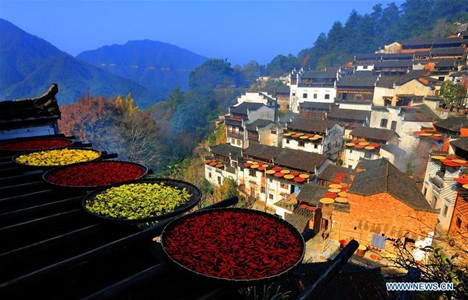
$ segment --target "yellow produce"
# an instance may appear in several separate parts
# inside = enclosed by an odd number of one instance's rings
[[[16,158],[16,162],[26,165],[33,166],[57,166],[68,165],[76,163],[89,161],[94,160],[100,157],[101,153],[97,151],[92,150],[80,149],[56,149],[54,150],[39,151],[21,155]]]

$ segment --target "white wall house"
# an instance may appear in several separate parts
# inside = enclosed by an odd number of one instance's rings
[[[433,128],[433,122],[439,120],[436,114],[432,112],[432,110],[424,104],[411,107],[379,107],[375,106],[371,112],[370,127],[388,129],[394,130],[400,137],[398,146],[408,153],[413,151],[419,143],[419,137],[413,133],[416,131],[420,131],[424,128]]]
[[[309,71],[305,72],[301,69],[298,73],[294,70],[290,75],[290,110],[294,112],[299,112],[299,104],[305,102],[333,103],[336,96],[336,91],[334,84],[337,78],[337,71]]]

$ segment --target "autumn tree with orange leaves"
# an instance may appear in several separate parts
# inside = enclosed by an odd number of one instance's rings
[[[151,116],[149,112],[140,110],[134,103],[130,94],[123,98],[119,96],[114,99],[108,99],[102,96],[92,97],[88,94],[81,97],[74,103],[62,106],[61,109],[62,116],[59,122],[59,127],[61,132],[67,135],[73,135],[83,141],[89,141],[95,149],[102,150],[118,154],[120,159],[141,163],[151,168],[156,169],[160,167],[162,145],[158,141],[160,137],[158,126]]]

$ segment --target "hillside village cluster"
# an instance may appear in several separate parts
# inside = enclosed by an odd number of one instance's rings
[[[320,71],[292,70],[286,80],[287,85],[278,87],[273,95],[263,92],[247,93],[238,98],[237,102],[221,120],[226,129],[227,143],[210,147],[211,156],[205,159],[205,178],[218,187],[229,177],[237,184],[240,192],[258,208],[275,214],[291,222],[298,230],[313,229],[326,239],[345,244],[353,238],[369,248],[390,252],[389,240],[404,238],[414,243],[417,250],[432,244],[435,236],[446,236],[447,247],[466,247],[468,238],[468,131],[467,102],[457,107],[446,108],[440,93],[441,84],[448,81],[468,86],[468,31],[449,38],[392,43],[376,53],[355,56],[353,61],[341,67]],[[423,260],[425,255],[416,253],[414,258]]]

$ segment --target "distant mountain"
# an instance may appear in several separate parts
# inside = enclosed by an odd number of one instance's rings
[[[163,95],[125,78],[120,77],[77,59],[58,49],[45,40],[29,34],[4,19],[0,19],[0,100],[5,100],[38,96],[45,92],[52,83],[57,83],[59,87],[57,98],[60,104],[74,102],[79,96],[88,92],[92,95],[101,95],[109,97],[117,95],[125,95],[131,93],[137,104],[143,107],[147,107],[163,99]]]
[[[107,71],[134,81],[150,89],[154,89],[160,93],[167,95],[175,87],[180,86],[182,90],[186,90],[188,86],[189,73],[197,67],[207,60],[207,58],[173,45],[156,41],[144,40],[138,41],[130,41],[123,45],[119,45],[105,46],[94,50],[82,52],[77,58],[101,68]]]

